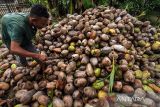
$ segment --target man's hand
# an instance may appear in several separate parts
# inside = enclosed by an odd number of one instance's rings
[[[43,61],[47,60],[47,56],[46,55],[38,54],[38,58],[36,59],[38,59],[43,62]]]
[[[10,51],[13,53],[17,54],[21,56],[28,57],[30,57],[38,59],[43,62],[43,61],[47,60],[47,56],[45,55],[35,53],[27,51],[28,50],[23,49],[20,45],[21,44],[15,41],[11,41],[11,46]]]

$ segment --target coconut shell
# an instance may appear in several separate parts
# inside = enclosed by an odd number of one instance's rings
[[[41,91],[37,91],[33,96],[32,99],[33,101],[38,100],[38,97],[42,95],[43,95],[45,94]]]
[[[72,96],[68,95],[67,95],[63,97],[63,99],[65,107],[72,107],[73,103],[73,101]]]
[[[15,95],[16,99],[18,99],[18,101],[19,101],[24,104],[25,104],[29,103],[32,99],[32,97],[36,91],[34,90],[26,91],[28,90],[21,90],[17,91],[17,93]]]
[[[49,101],[49,100],[48,96],[44,95],[40,95],[38,98],[39,105],[40,104],[46,106],[48,105]]]
[[[53,102],[52,102],[54,106],[55,107],[65,107],[63,100],[60,99],[56,97],[54,97],[53,100]]]
[[[88,82],[91,83],[95,82],[96,80],[96,76],[92,76],[94,77],[88,77]]]
[[[74,85],[77,87],[83,87],[87,84],[87,80],[84,78],[78,78],[74,80]]]
[[[78,72],[74,72],[76,73],[74,74],[76,78],[82,78],[86,77],[86,72],[84,71],[76,71]]]
[[[124,85],[122,89],[122,92],[128,94],[133,94],[134,92],[134,91],[133,87],[128,85]]]
[[[40,89],[44,89],[46,87],[47,83],[47,81],[45,80],[41,81],[38,83],[38,85]]]
[[[83,107],[83,103],[82,100],[74,100],[73,106],[76,107]]]
[[[134,89],[135,88],[142,88],[142,81],[138,79],[135,79]]]
[[[104,57],[104,59],[102,61],[102,65],[107,66],[111,65],[111,61],[108,57]]]
[[[79,90],[76,90],[73,92],[73,96],[72,94],[73,99],[80,99],[81,95],[80,91]]]
[[[56,87],[56,82],[49,82],[48,84],[47,82],[46,88],[49,89],[55,89]]]
[[[55,96],[60,98],[61,96],[62,98],[62,91],[56,89],[54,92]]]
[[[33,104],[32,102],[32,107],[39,107],[39,103],[38,102],[34,102]]]
[[[0,82],[0,89],[3,90],[8,90],[10,86],[9,85],[8,83],[4,82]]]
[[[75,89],[73,84],[71,83],[69,83],[65,85],[64,90],[66,94],[72,94],[74,92],[74,88]]]
[[[89,62],[86,67],[86,74],[89,76],[94,76],[94,72],[91,64]]]
[[[135,80],[135,76],[134,76],[132,71],[127,71],[124,75],[124,80],[127,82],[132,82],[132,84]]]
[[[1,65],[1,69],[3,70],[7,70],[5,69],[9,68],[10,64],[9,66],[9,63],[4,63],[6,64]]]
[[[120,91],[121,91],[122,87],[123,87],[122,82],[118,81],[117,80],[114,84],[113,88],[115,89],[113,90]]]
[[[34,88],[34,86],[32,82],[28,81],[26,81],[22,87],[22,89],[25,89],[30,90]]]
[[[96,97],[96,93],[97,94],[95,89],[91,87],[85,87],[83,93],[84,91],[84,93],[87,97],[92,98]]]
[[[76,62],[73,61],[69,63],[66,68],[66,72],[67,74],[70,73],[76,69]]]

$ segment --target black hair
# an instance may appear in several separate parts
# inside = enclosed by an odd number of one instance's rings
[[[33,17],[42,17],[49,18],[49,14],[47,10],[47,8],[42,5],[38,4],[34,4],[36,5],[33,5],[30,12],[30,16]]]

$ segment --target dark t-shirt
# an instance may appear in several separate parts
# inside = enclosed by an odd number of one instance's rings
[[[2,18],[2,39],[3,41],[10,50],[10,45],[11,41],[15,41],[20,43],[22,47],[25,46],[27,46],[30,42],[31,44],[31,41],[35,35],[37,30],[35,27],[30,25],[29,23],[29,19],[28,14],[24,13],[9,13],[5,15]]]

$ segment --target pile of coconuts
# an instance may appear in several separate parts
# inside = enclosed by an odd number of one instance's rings
[[[45,62],[47,66],[45,70],[41,72],[41,66],[35,61],[28,59],[30,66],[28,67],[24,67],[20,66],[13,56],[5,46],[4,44],[1,44],[0,51],[0,105],[8,107],[63,107],[123,107],[121,106],[130,107],[160,107],[160,34],[160,30],[152,26],[149,21],[143,22],[132,16],[125,10],[108,7],[100,6],[95,8],[91,8],[87,10],[81,15],[75,14],[69,15],[57,24],[53,26],[49,26],[43,29],[39,32],[39,36],[35,41],[36,47],[42,52],[40,53],[48,56],[48,60]]]

